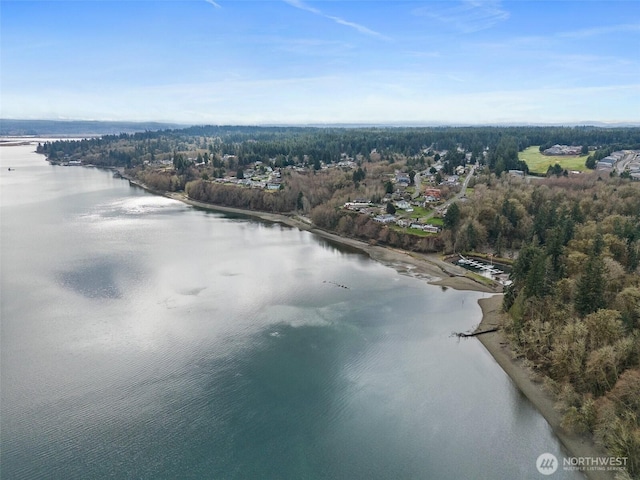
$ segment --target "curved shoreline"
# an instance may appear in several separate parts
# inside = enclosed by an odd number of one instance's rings
[[[525,395],[545,419],[562,444],[572,457],[609,457],[609,455],[598,447],[590,436],[570,433],[561,426],[562,416],[555,408],[555,400],[551,394],[546,391],[541,383],[535,380],[530,371],[522,364],[522,360],[514,357],[503,331],[499,330],[476,336],[478,339],[520,391]],[[502,295],[495,295],[488,298],[480,299],[478,302],[482,310],[482,320],[477,331],[484,331],[502,324],[503,313],[501,311]],[[591,470],[582,472],[588,480],[614,480],[614,472]],[[562,459],[558,459],[561,464]]]
[[[424,279],[430,284],[462,290],[483,292],[496,294],[478,301],[482,314],[482,319],[476,331],[483,331],[502,324],[501,305],[502,301],[501,288],[493,288],[475,281],[466,275],[466,270],[442,260],[435,254],[422,254],[373,245],[362,241],[337,235],[317,228],[300,218],[292,215],[275,214],[214,205],[189,199],[185,194],[168,192],[156,192],[129,178],[131,183],[151,192],[206,210],[256,218],[267,221],[282,224],[310,232],[328,240],[360,250],[374,260],[395,269],[400,273]],[[574,434],[566,431],[561,425],[562,416],[555,408],[555,401],[552,395],[545,391],[541,383],[535,381],[529,370],[522,365],[522,360],[514,359],[502,330],[478,335],[478,339],[506,374],[546,420],[552,430],[571,457],[608,457],[609,455],[598,447],[589,436]],[[592,470],[581,472],[588,480],[614,480],[614,472]]]
[[[361,251],[380,263],[394,268],[401,273],[427,280],[431,284],[461,290],[475,291],[489,293],[498,293],[502,290],[500,286],[491,286],[480,283],[472,279],[465,269],[441,260],[438,255],[404,251],[392,248],[369,244],[363,241],[338,235],[318,228],[298,216],[255,211],[215,205],[198,201],[188,198],[185,194],[170,192],[164,193],[156,192],[130,179],[134,184],[149,191],[187,204],[202,209],[256,218],[270,222],[279,223],[302,230],[307,231],[326,239]]]

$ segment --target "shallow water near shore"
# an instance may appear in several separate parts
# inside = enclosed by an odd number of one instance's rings
[[[134,188],[109,172],[92,168],[49,166],[32,146],[0,147],[1,231],[1,478],[83,479],[87,478],[388,479],[541,478],[534,462],[545,451],[562,457],[562,448],[545,421],[476,340],[458,341],[450,333],[469,330],[481,321],[477,300],[488,294],[441,289],[377,263],[361,254],[293,228],[199,210]],[[583,478],[577,473],[558,470],[553,478]]]

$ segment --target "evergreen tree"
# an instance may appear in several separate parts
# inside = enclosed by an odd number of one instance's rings
[[[531,267],[527,274],[525,282],[525,291],[528,296],[538,297],[540,298],[546,296],[551,292],[552,280],[551,263],[549,259],[544,253],[543,251],[539,250],[531,263]]]
[[[386,206],[386,211],[387,213],[392,215],[396,213],[396,209],[394,205],[390,202],[388,202]]]
[[[585,266],[584,272],[577,282],[576,287],[575,309],[581,317],[605,307],[606,305],[604,294],[605,283],[604,272],[604,263],[601,257],[601,254],[604,242],[601,234],[597,234],[595,239],[591,254]]]
[[[461,216],[460,209],[457,203],[452,203],[448,208],[446,214],[444,218],[444,227],[447,229],[455,230],[460,222]]]
[[[550,270],[548,274],[554,282],[564,276],[564,266],[562,262],[562,257],[564,250],[563,245],[564,233],[561,225],[549,231],[547,236],[546,249],[546,254],[550,261]]]
[[[474,227],[473,222],[469,222],[466,229],[467,249],[474,250],[478,245],[478,241],[476,229]]]

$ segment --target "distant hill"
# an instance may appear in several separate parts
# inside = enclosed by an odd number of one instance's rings
[[[34,120],[0,119],[0,135],[5,136],[21,136],[44,135],[60,136],[91,135],[103,135],[125,133],[132,133],[144,131],[153,131],[169,129],[185,128],[188,125],[151,122],[117,122],[95,121],[68,121]]]

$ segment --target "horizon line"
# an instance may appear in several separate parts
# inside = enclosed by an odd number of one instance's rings
[[[145,120],[110,120],[88,119],[78,119],[20,118],[0,118],[0,122],[27,122],[76,123],[131,124],[152,124],[182,126],[186,128],[197,126],[216,126],[221,127],[226,126],[281,127],[352,127],[467,127],[515,127],[532,126],[549,127],[553,126],[562,127],[640,127],[640,120],[601,121],[601,120],[554,122],[501,121],[489,122],[467,122],[463,121],[449,122],[425,121],[363,122],[359,121],[345,122],[262,122],[238,123],[230,122],[226,123],[202,122],[187,123],[179,121]]]

